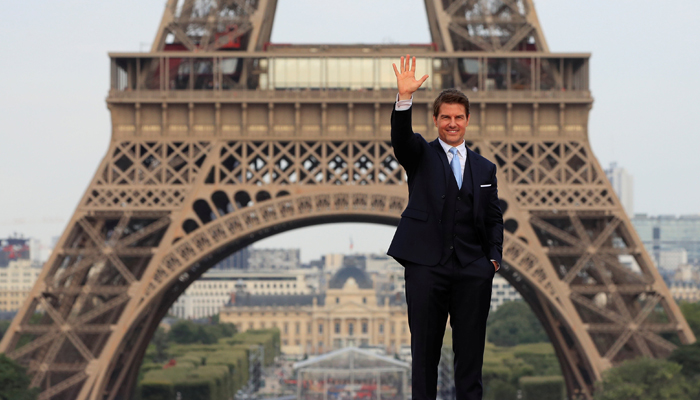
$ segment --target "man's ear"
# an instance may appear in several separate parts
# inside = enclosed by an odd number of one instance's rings
[[[433,116],[433,120],[436,128],[437,126],[438,128],[437,121],[437,120],[435,116]]]
[[[467,115],[466,125],[464,126],[468,126],[470,122],[470,120],[471,114]]]

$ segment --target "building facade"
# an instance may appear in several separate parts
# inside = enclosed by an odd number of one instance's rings
[[[351,346],[375,346],[383,348],[390,354],[398,352],[402,346],[410,346],[410,334],[407,321],[405,297],[400,293],[390,296],[378,294],[369,275],[357,267],[347,266],[340,269],[329,281],[327,289],[324,294],[263,296],[242,292],[238,292],[220,314],[220,321],[234,323],[241,332],[251,329],[276,328],[280,329],[283,352],[287,354],[320,354],[335,349]]]
[[[668,215],[652,216],[645,214],[637,214],[632,218],[632,222],[643,243],[658,265],[661,265],[661,252],[680,249],[684,249],[687,253],[687,262],[696,265],[700,264],[700,215],[684,215],[680,216]]]
[[[229,302],[232,294],[238,290],[254,295],[299,295],[310,294],[312,290],[307,283],[306,278],[307,271],[299,270],[280,272],[250,272],[227,270],[209,270],[187,288],[170,309],[170,314],[177,317],[187,319],[196,319],[209,317],[219,314],[222,306]]]
[[[618,167],[616,163],[613,162],[608,169],[605,169],[605,173],[627,214],[630,216],[634,215],[634,204],[633,199],[634,195],[633,190],[633,177],[623,167]]]
[[[295,269],[300,267],[300,249],[251,249],[248,260],[248,265],[249,269],[258,270],[267,270],[271,269],[275,270],[284,269]]]
[[[522,298],[518,291],[504,278],[500,275],[496,274],[492,282],[492,287],[491,306],[490,304],[491,311],[495,311],[503,304],[510,301],[522,300]]]
[[[680,280],[676,281],[672,281],[668,283],[668,286],[673,298],[678,302],[692,302],[692,303],[700,301],[700,284],[696,281],[685,281]]]
[[[232,254],[215,265],[212,269],[229,270],[233,269],[242,270],[247,270],[249,267],[249,260],[251,248],[249,247],[245,247],[239,251]]]
[[[25,259],[10,259],[5,267],[0,267],[0,311],[17,311],[30,292],[41,271],[41,265],[37,264],[27,258]]]

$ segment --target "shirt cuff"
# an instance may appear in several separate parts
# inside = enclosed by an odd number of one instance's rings
[[[410,109],[412,105],[412,95],[410,99],[406,100],[399,100],[399,95],[397,92],[395,110],[398,111],[404,111]]]
[[[489,261],[496,262],[497,267],[496,269],[496,273],[499,269],[500,271],[500,264],[494,259],[492,259]]]

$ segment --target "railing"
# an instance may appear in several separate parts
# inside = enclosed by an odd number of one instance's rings
[[[372,99],[383,95],[382,91],[395,89],[395,78],[391,64],[398,61],[399,56],[378,52],[373,54],[323,53],[236,53],[228,52],[206,53],[162,52],[149,53],[111,54],[111,84],[110,97],[114,99],[130,99],[136,96],[128,92],[140,92],[139,98],[158,98],[183,99],[220,97],[230,99],[238,96],[268,98],[273,90],[276,97],[323,99],[355,97],[361,99]],[[423,86],[426,91],[433,92],[449,87],[458,87],[479,97],[498,98],[590,98],[588,76],[589,54],[517,53],[431,53],[418,59],[417,76],[426,74],[430,76]]]
[[[370,102],[383,101],[396,95],[395,89],[387,89],[367,91],[332,90],[249,90],[232,89],[228,90],[215,90],[166,91],[152,90],[130,91],[110,90],[109,95],[109,102],[157,101],[239,101],[254,102],[315,101]],[[519,91],[466,91],[467,96],[473,101],[492,101],[545,100],[589,101],[591,97],[590,91],[542,91],[523,90]],[[438,93],[438,90],[421,90],[414,95],[414,101],[421,102],[432,102]]]

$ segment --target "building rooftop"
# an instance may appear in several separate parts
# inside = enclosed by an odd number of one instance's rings
[[[373,282],[366,272],[354,266],[345,266],[337,271],[331,278],[328,285],[328,289],[342,289],[348,279],[353,278],[360,289],[373,289]]]

